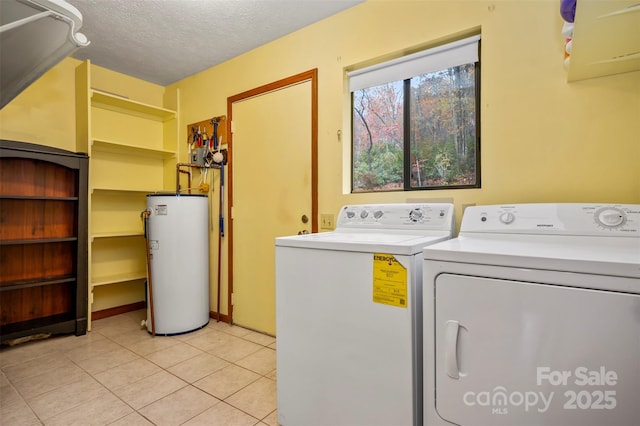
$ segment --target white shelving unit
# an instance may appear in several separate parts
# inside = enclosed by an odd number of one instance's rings
[[[577,3],[573,35],[571,58],[567,77],[569,82],[586,79],[640,70],[640,3],[636,0],[579,0]]]
[[[146,194],[174,189],[177,158],[178,112],[161,106],[151,105],[96,89],[91,87],[91,63],[87,61],[77,67],[76,74],[77,124],[78,150],[86,152],[90,156],[89,194],[89,329],[93,302],[93,290],[98,287],[116,284],[138,286],[143,290],[146,277],[146,259],[143,226],[140,214],[146,207]]]

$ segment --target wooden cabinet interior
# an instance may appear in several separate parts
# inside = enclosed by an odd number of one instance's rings
[[[0,335],[3,342],[21,337],[39,334],[73,333],[80,335],[86,333],[87,321],[87,156],[54,148],[3,140],[0,144],[0,271]]]

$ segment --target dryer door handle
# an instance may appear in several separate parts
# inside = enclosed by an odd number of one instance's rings
[[[450,320],[446,322],[445,331],[445,363],[446,374],[453,379],[460,379],[460,374],[458,364],[458,359],[457,355],[459,331],[460,325],[458,321]]]

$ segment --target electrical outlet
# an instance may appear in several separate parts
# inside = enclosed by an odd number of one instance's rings
[[[335,227],[335,218],[333,214],[321,214],[320,217],[320,225],[321,229],[334,229]]]

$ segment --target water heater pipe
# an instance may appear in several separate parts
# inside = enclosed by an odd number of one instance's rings
[[[153,293],[152,274],[150,249],[149,240],[148,229],[149,231],[148,223],[148,219],[151,213],[150,211],[146,209],[141,213],[144,223],[144,233],[146,248],[147,274],[148,291],[149,301],[150,314],[151,318],[151,332],[153,337],[155,337],[155,319],[153,297]]]
[[[188,175],[188,192],[190,195],[191,191],[191,184],[192,176],[190,166],[190,164],[181,163],[177,163],[176,166],[176,193],[180,193],[180,173],[183,173]],[[188,167],[187,170],[181,170],[181,167]]]

